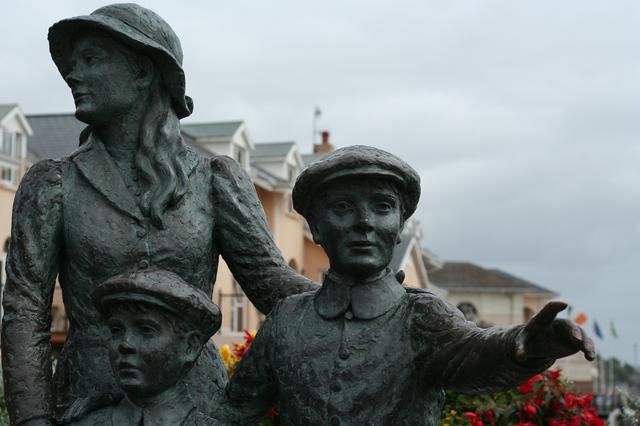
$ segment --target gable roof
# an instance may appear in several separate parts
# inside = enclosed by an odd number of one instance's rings
[[[433,271],[429,271],[429,278],[435,284],[451,292],[461,291],[480,292],[517,293],[527,293],[544,294],[553,296],[557,296],[557,293],[538,285],[497,269],[486,269],[469,262],[445,262],[441,268]]]
[[[16,104],[0,104],[0,121],[16,107],[19,106]]]
[[[405,231],[401,234],[400,242],[394,248],[392,259],[389,265],[391,269],[395,270],[399,270],[402,266],[402,262],[406,257],[408,252],[411,248],[413,242],[413,238],[410,234]]]
[[[87,125],[76,119],[73,113],[65,114],[46,114],[28,115],[26,116],[33,130],[33,135],[29,138],[28,145],[28,149],[31,155],[38,159],[49,159],[60,158],[68,155],[75,151],[79,145],[79,136],[81,132]]]
[[[241,121],[229,121],[227,122],[211,122],[201,123],[181,124],[181,128],[182,132],[195,139],[206,138],[228,138],[233,137],[239,128],[244,123]]]
[[[257,159],[262,159],[268,157],[276,157],[278,158],[287,156],[296,144],[292,141],[287,142],[264,142],[254,144],[254,149],[252,153],[252,158]]]

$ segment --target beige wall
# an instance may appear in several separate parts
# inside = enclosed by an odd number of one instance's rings
[[[418,251],[414,246],[411,251],[405,262],[401,267],[405,274],[405,278],[404,283],[407,286],[421,288],[425,289],[429,286],[425,276],[423,278],[420,272],[419,261],[420,255]]]
[[[479,319],[497,326],[503,326],[521,323],[523,319],[523,298],[521,294],[485,293],[464,293],[450,292],[447,297],[448,301],[457,306],[459,303],[466,302],[472,303],[477,309]]]

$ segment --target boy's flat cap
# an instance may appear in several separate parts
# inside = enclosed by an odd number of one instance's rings
[[[337,149],[311,164],[299,175],[293,189],[292,199],[294,208],[304,217],[308,217],[312,203],[314,197],[331,182],[336,180],[355,177],[362,178],[377,178],[391,180],[398,186],[404,208],[404,220],[408,219],[415,211],[420,195],[420,178],[416,171],[404,161],[391,153],[370,146],[358,145]]]
[[[221,323],[221,315],[219,309],[205,293],[187,283],[179,276],[172,272],[164,270],[144,270],[117,275],[98,285],[91,293],[91,297],[98,311],[105,315],[120,303],[134,302],[157,306],[170,312],[203,333],[206,339],[213,335],[219,328]]]

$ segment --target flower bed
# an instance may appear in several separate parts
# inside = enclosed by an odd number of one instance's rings
[[[442,418],[444,426],[470,425],[475,426],[501,426],[505,425],[528,426],[605,426],[604,421],[597,416],[596,409],[591,406],[592,400],[592,394],[579,396],[572,392],[570,386],[562,376],[561,371],[548,370],[531,378],[516,388],[494,394],[470,396],[460,394],[453,392],[448,392]]]

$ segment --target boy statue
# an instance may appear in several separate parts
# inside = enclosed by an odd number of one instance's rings
[[[227,387],[223,407],[227,421],[252,424],[278,401],[282,425],[436,425],[440,417],[445,388],[469,393],[486,392],[513,386],[551,366],[556,359],[582,350],[589,361],[594,358],[594,344],[579,327],[554,317],[567,306],[560,302],[551,302],[526,324],[504,329],[498,328],[481,329],[466,320],[458,310],[428,291],[401,286],[389,265],[404,224],[414,211],[420,195],[419,176],[409,165],[392,154],[367,146],[353,146],[336,150],[311,165],[299,176],[293,191],[293,205],[307,220],[315,242],[323,247],[330,259],[330,268],[319,290],[289,297],[279,302],[267,318]]]
[[[85,426],[102,425],[124,426],[155,425],[222,425],[197,410],[188,393],[185,376],[194,364],[204,346],[219,327],[221,319],[218,307],[201,291],[188,284],[175,274],[164,270],[144,270],[112,277],[98,286],[91,294],[93,302],[105,321],[111,333],[109,356],[112,369],[118,385],[125,393],[125,397],[115,405],[104,407],[90,413],[72,424]]]

